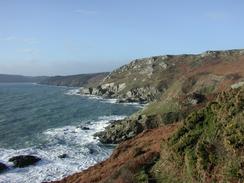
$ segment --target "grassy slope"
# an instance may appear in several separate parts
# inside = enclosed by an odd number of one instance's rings
[[[173,79],[168,74],[164,79],[168,80],[167,87],[159,99],[152,103],[147,106],[142,112],[142,114],[150,115],[167,113],[168,112],[179,112],[182,108],[180,98],[184,96],[194,92],[206,95],[223,90],[227,89],[231,84],[239,82],[243,80],[244,76],[244,57],[239,55],[235,53],[229,54],[224,53],[226,52],[222,52],[214,56],[212,55],[204,57],[194,56],[190,56],[180,57],[180,59],[176,57],[171,59],[172,63],[173,61],[178,68],[172,73],[174,74]]]

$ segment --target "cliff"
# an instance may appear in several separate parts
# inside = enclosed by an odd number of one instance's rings
[[[59,182],[118,182],[122,183],[133,182],[237,182],[244,182],[244,138],[244,112],[244,50],[229,50],[227,51],[209,51],[195,55],[171,55],[154,57],[136,60],[112,72],[96,86],[81,89],[81,92],[88,89],[89,93],[108,97],[117,98],[122,101],[148,103],[143,109],[124,120],[113,122],[102,132],[96,134],[103,143],[119,143],[110,158],[82,172],[69,176]]]
[[[134,60],[130,63],[119,68],[110,73],[101,83],[95,87],[90,88],[90,94],[99,95],[111,98],[117,98],[121,100],[121,102],[135,102],[146,103],[160,99],[162,95],[170,90],[173,86],[177,88],[177,92],[186,93],[194,91],[204,93],[215,91],[222,87],[226,87],[225,82],[232,82],[242,78],[243,76],[243,66],[242,62],[244,57],[244,50],[229,50],[227,51],[208,51],[201,54],[191,55],[193,54],[158,56]]]
[[[123,90],[116,90],[112,97],[123,98],[128,101],[151,101],[145,108],[127,119],[113,123],[103,132],[96,134],[100,138],[103,143],[118,143],[127,139],[131,138],[140,133],[144,130],[158,127],[167,124],[179,121],[183,119],[192,111],[206,104],[211,94],[228,89],[228,88],[242,85],[244,80],[244,50],[230,50],[228,51],[207,51],[202,54],[194,55],[162,56],[143,59],[134,61],[129,64],[118,69],[113,72],[105,79],[100,87],[105,91],[105,96],[116,88],[115,86],[124,86]],[[146,68],[150,68],[151,74],[139,74]],[[133,91],[144,91],[142,92],[131,92]],[[113,87],[110,86],[112,82]],[[136,80],[132,78],[137,78]],[[135,95],[130,95],[132,93]],[[153,93],[156,95],[151,95]]]

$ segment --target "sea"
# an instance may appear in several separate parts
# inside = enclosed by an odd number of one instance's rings
[[[9,166],[10,169],[0,174],[0,183],[37,183],[58,180],[74,173],[79,172],[109,157],[116,145],[105,145],[100,143],[98,139],[94,137],[94,133],[104,130],[111,120],[117,120],[125,118],[135,112],[139,110],[142,106],[138,104],[117,104],[115,99],[105,99],[94,96],[82,96],[78,94],[79,89],[75,88],[41,85],[33,83],[0,83],[0,162]],[[37,164],[22,168],[13,168],[13,164],[7,160],[16,155],[33,155],[42,159]],[[58,157],[65,154],[65,158]]]

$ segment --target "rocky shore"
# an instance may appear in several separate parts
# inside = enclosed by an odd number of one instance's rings
[[[87,88],[81,87],[80,90],[80,94],[83,95],[91,95],[100,96],[104,98],[114,99],[118,99],[118,103],[136,103],[145,104],[154,100],[159,96],[159,92],[156,88],[152,87],[140,88],[134,88],[130,90],[125,93],[120,93],[126,86],[126,84],[124,83],[117,85],[116,86],[114,83],[104,84],[93,88],[91,87]]]

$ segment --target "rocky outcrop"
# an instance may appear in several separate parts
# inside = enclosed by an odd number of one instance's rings
[[[128,139],[130,139],[134,137],[140,133],[146,130],[157,128],[163,125],[168,122],[162,121],[168,119],[164,118],[163,118],[159,115],[146,116],[144,115],[140,115],[136,118],[132,119],[133,118],[128,118],[123,120],[113,121],[111,123],[108,127],[106,127],[104,131],[96,133],[94,136],[99,138],[99,139],[102,143],[109,144],[117,144]],[[177,116],[176,118],[170,117],[176,120],[178,120]]]
[[[95,88],[83,88],[85,87],[80,88],[80,94],[83,95],[96,95],[101,96],[104,98],[114,98],[118,99],[118,102],[121,103],[132,103],[132,102],[144,104],[150,102],[154,100],[158,97],[160,93],[155,87],[135,88],[134,88],[130,90],[125,93],[121,92],[126,86],[124,83],[119,85],[113,85],[110,83],[111,84],[103,85],[99,86]]]
[[[36,163],[41,160],[41,159],[35,156],[29,155],[19,155],[21,156],[16,156],[9,159],[10,162],[13,162],[14,166],[15,167],[22,168],[30,165],[34,165]]]
[[[132,120],[126,119],[127,120],[123,120],[113,121],[104,131],[96,133],[94,136],[99,137],[99,139],[102,143],[109,144],[116,144],[133,137],[140,133],[144,130],[144,128],[141,123],[136,120]]]
[[[0,162],[0,173],[1,173],[7,170],[8,168],[6,164],[5,166],[5,164]]]

